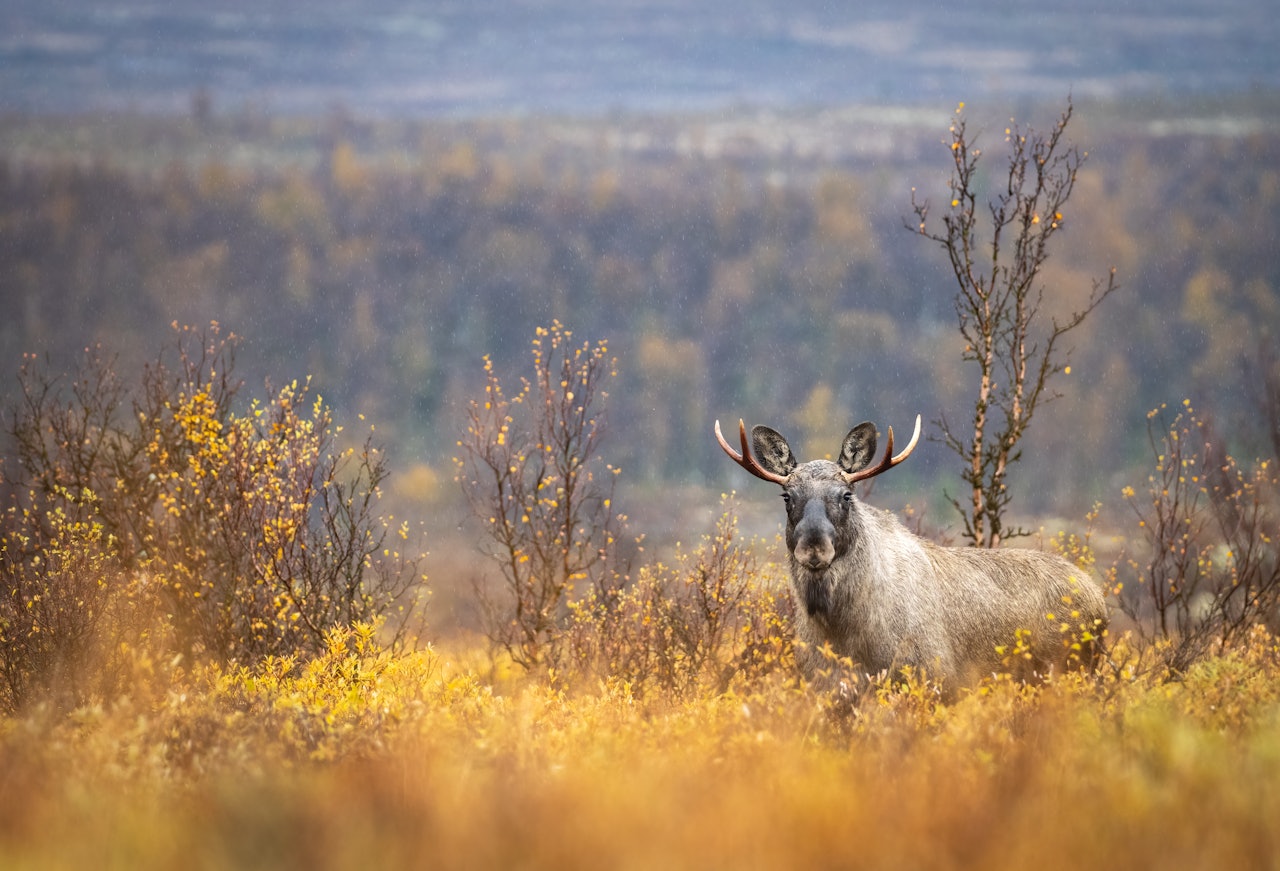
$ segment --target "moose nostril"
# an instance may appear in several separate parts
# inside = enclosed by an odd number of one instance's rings
[[[815,570],[824,568],[830,565],[833,554],[827,552],[827,549],[819,545],[803,545],[797,548],[794,555],[798,562],[808,568]]]

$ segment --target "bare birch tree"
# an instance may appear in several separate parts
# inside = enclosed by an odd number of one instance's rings
[[[1049,241],[1065,224],[1064,211],[1087,154],[1063,139],[1073,111],[1071,101],[1047,135],[1012,123],[1004,131],[1009,153],[1006,178],[998,191],[981,210],[978,169],[982,153],[968,133],[962,102],[950,129],[951,173],[949,206],[941,217],[942,229],[930,222],[930,204],[911,193],[915,222],[907,227],[940,245],[946,252],[957,283],[955,309],[965,345],[962,359],[978,364],[978,379],[971,430],[956,430],[943,416],[937,421],[944,443],[964,461],[962,479],[969,489],[968,500],[950,499],[964,521],[964,535],[974,546],[997,547],[1004,539],[1028,533],[1006,525],[1006,511],[1012,498],[1006,482],[1011,465],[1021,459],[1020,443],[1040,405],[1059,396],[1051,382],[1067,369],[1068,350],[1063,342],[1117,287],[1114,267],[1104,280],[1096,280],[1084,306],[1061,319],[1045,312],[1041,271],[1049,256]]]

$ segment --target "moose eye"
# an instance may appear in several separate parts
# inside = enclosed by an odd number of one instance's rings
[[[791,497],[789,493],[784,491],[781,495],[782,499],[785,504],[789,505],[791,501]]]
[[[845,503],[850,503],[850,504],[854,502],[854,493],[851,491],[846,491],[842,494],[842,498]]]

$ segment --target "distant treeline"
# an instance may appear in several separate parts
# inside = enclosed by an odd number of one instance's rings
[[[171,321],[200,325],[214,319],[244,338],[241,373],[278,383],[305,376],[340,413],[364,412],[399,457],[447,471],[464,405],[480,382],[482,354],[513,375],[525,364],[534,327],[558,317],[583,341],[607,338],[619,372],[607,402],[611,433],[605,453],[635,481],[740,485],[710,437],[713,420],[767,422],[792,434],[807,455],[830,453],[849,426],[865,418],[907,430],[915,413],[957,421],[972,411],[973,373],[962,363],[952,305],[953,283],[942,251],[903,227],[913,187],[943,210],[947,199],[944,130],[921,132],[891,167],[866,160],[789,173],[785,156],[760,166],[702,157],[600,155],[578,163],[548,146],[545,154],[459,134],[424,137],[408,159],[376,159],[337,130],[318,164],[255,166],[213,156],[138,169],[138,154],[40,162],[0,155],[0,361],[7,396],[22,352],[46,353],[63,366],[91,341],[120,351],[122,366],[138,364],[162,345]],[[1280,327],[1280,142],[1274,137],[1108,135],[1085,123],[1071,133],[1089,155],[1046,278],[1047,308],[1076,306],[1113,264],[1123,287],[1078,336],[1061,400],[1037,418],[1016,483],[1026,494],[1020,510],[1074,513],[1115,492],[1146,454],[1146,411],[1190,396],[1243,456],[1258,452],[1268,436],[1262,386]],[[951,459],[934,443],[902,471],[940,494]],[[1003,155],[999,129],[982,138],[991,177],[1001,177]]]

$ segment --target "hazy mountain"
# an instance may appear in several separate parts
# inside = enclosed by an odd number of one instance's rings
[[[541,113],[710,108],[741,104],[796,106],[871,101],[955,103],[958,99],[1125,95],[1197,95],[1280,86],[1280,20],[1269,0],[1086,0],[1042,5],[989,0],[954,3],[703,0],[695,4],[666,0],[586,0],[406,2],[402,0],[230,3],[130,0],[88,4],[75,0],[5,0],[0,9],[0,109],[54,111],[112,108],[186,111],[200,93],[216,108],[314,112],[342,106],[363,112],[423,114]]]

